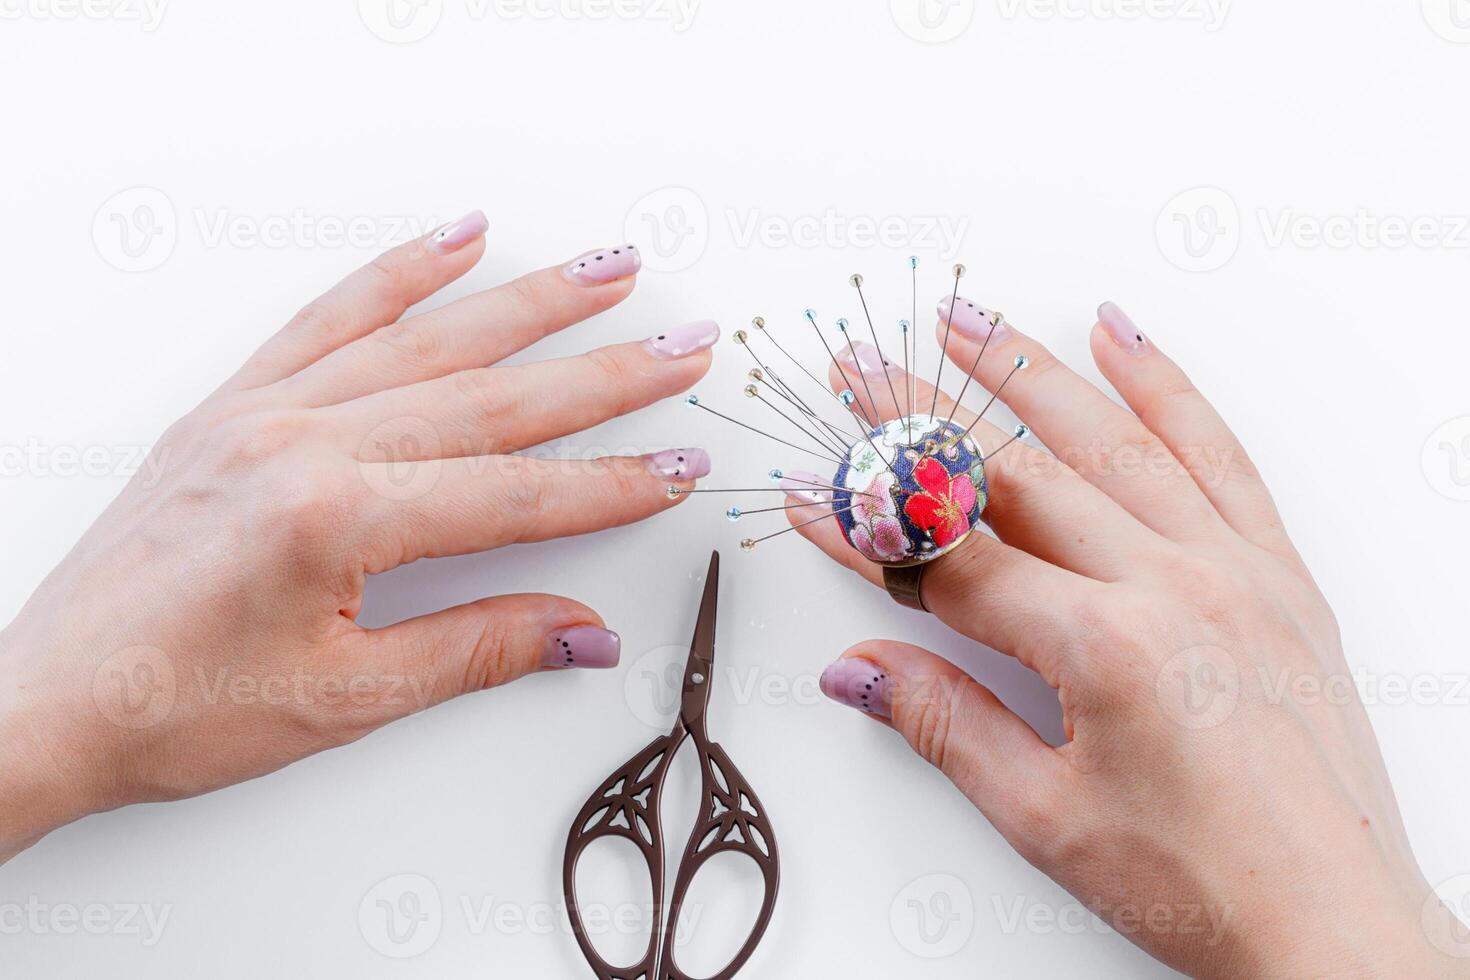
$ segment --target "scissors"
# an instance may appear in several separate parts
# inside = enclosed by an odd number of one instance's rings
[[[767,929],[774,907],[779,879],[777,844],[762,804],[721,747],[708,739],[705,721],[711,687],[718,588],[719,553],[711,555],[700,609],[683,680],[681,708],[670,732],[652,742],[604,781],[579,812],[569,832],[563,870],[564,893],[573,930],[581,949],[599,980],[696,980],[675,964],[674,944],[681,905],[698,870],[714,856],[728,851],[743,854],[755,861],[764,878],[764,899],[751,933],[727,965],[707,980],[728,980],[745,964]],[[614,837],[630,840],[644,856],[652,884],[653,925],[648,946],[638,963],[620,968],[608,964],[593,947],[576,903],[575,876],[578,858],[594,841]],[[672,761],[686,738],[692,738],[700,759],[702,806],[684,851],[670,902],[664,903],[664,848],[660,812],[661,796]]]

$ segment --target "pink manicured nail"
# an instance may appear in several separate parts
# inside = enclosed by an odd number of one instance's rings
[[[641,267],[641,259],[635,246],[629,244],[616,247],[589,252],[568,263],[562,270],[564,276],[575,284],[583,286],[599,285],[635,275]]]
[[[590,626],[580,626],[554,632],[548,636],[541,664],[546,668],[585,668],[604,669],[616,666],[620,658],[621,639],[617,633],[602,628]]]
[[[651,472],[659,476],[688,480],[700,478],[708,475],[711,469],[710,457],[704,450],[697,448],[682,448],[662,451],[645,457]]]
[[[488,228],[488,220],[483,211],[475,210],[456,220],[442,226],[428,236],[427,245],[428,249],[438,254],[448,254],[454,252],[485,234]]]
[[[720,337],[719,325],[711,319],[692,322],[676,327],[654,336],[645,341],[644,348],[655,357],[665,360],[678,359],[706,349],[714,345]]]
[[[828,666],[820,678],[819,686],[824,695],[837,702],[885,719],[892,717],[892,684],[887,674],[876,664],[860,658],[843,658]]]
[[[940,321],[949,323],[952,329],[971,340],[983,344],[989,336],[991,345],[1002,343],[1011,336],[1012,332],[1004,321],[992,327],[994,312],[961,296],[953,300],[953,317],[950,316],[951,297],[943,297],[936,306]]]
[[[804,471],[789,471],[779,482],[779,488],[795,499],[804,503],[819,503],[829,501],[832,493],[821,488],[832,485],[829,477],[825,479],[816,474]]]
[[[865,376],[882,376],[893,366],[882,359],[877,348],[873,344],[858,340],[841,349],[837,354],[837,358],[844,368],[856,372],[860,368]]]
[[[1112,341],[1120,348],[1134,356],[1140,356],[1149,350],[1149,343],[1127,314],[1113,302],[1105,302],[1098,308],[1098,318]]]

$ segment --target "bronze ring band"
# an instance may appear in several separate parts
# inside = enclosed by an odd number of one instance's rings
[[[884,566],[883,573],[884,586],[894,600],[904,606],[926,612],[928,611],[923,602],[921,594],[921,582],[927,563],[902,566]]]

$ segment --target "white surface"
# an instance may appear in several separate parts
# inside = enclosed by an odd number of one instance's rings
[[[788,326],[805,306],[852,315],[846,275],[860,268],[884,317],[903,315],[908,253],[925,259],[921,308],[931,309],[955,256],[971,266],[967,288],[1093,376],[1085,341],[1096,303],[1113,297],[1211,394],[1268,474],[1291,530],[1341,617],[1352,662],[1377,677],[1423,678],[1443,694],[1416,705],[1381,696],[1370,707],[1420,859],[1432,882],[1468,870],[1466,628],[1469,455],[1437,426],[1468,414],[1466,306],[1470,51],[1445,2],[1237,4],[1160,0],[1145,17],[1108,16],[1130,4],[1037,2],[949,0],[927,35],[905,0],[809,3],[713,0],[695,6],[623,0],[643,17],[596,17],[570,0],[547,18],[461,0],[428,0],[438,28],[407,45],[375,37],[351,2],[169,3],[154,30],[128,18],[133,0],[101,3],[117,16],[65,18],[61,0],[4,0],[0,52],[5,150],[0,159],[0,267],[7,310],[0,378],[5,620],[120,487],[122,477],[57,475],[67,447],[94,447],[123,462],[224,377],[300,304],[391,240],[477,205],[491,214],[490,255],[449,297],[632,235],[653,267],[624,307],[542,345],[548,356],[706,315],[738,328],[755,312]],[[815,674],[851,642],[907,634],[971,668],[1055,738],[1056,701],[1037,679],[838,574],[794,537],[744,556],[715,502],[691,502],[654,523],[579,540],[416,566],[372,583],[366,617],[376,624],[497,591],[547,588],[593,603],[625,637],[625,663],[616,673],[538,677],[445,706],[267,778],[197,800],[96,816],[57,833],[0,871],[0,903],[143,905],[170,913],[158,943],[114,925],[98,936],[27,927],[0,933],[4,976],[582,976],[583,965],[558,915],[516,927],[558,901],[565,825],[597,780],[650,737],[648,674],[683,655],[709,548],[725,548],[726,570],[713,729],[768,803],[786,860],[778,915],[750,977],[1164,976],[1130,945],[1073,917],[1068,896],[1018,859],[972,808],[889,733],[816,695]],[[714,453],[714,485],[744,484],[793,459],[672,402],[555,445],[558,454],[700,443]],[[359,926],[359,906],[381,880],[404,873],[427,877],[444,905],[437,941],[413,960],[379,956]],[[1339,245],[1314,244],[1300,229],[1358,215],[1427,220],[1426,241],[1394,248],[1360,227]],[[142,203],[172,232],[128,258],[112,221]],[[917,939],[910,905],[938,887],[958,897],[949,931]],[[702,395],[737,408],[744,355],[724,344]],[[368,241],[345,246],[319,223],[361,218]],[[960,247],[938,248],[931,216],[967,229]],[[864,226],[896,215],[896,239],[875,247]],[[1184,251],[1175,213],[1195,219],[1197,255]],[[41,458],[15,469],[13,447],[33,445]],[[1005,923],[1039,905],[1041,928]]]

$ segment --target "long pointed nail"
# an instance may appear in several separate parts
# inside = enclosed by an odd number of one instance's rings
[[[681,325],[649,338],[644,344],[644,348],[655,357],[664,360],[679,359],[709,348],[717,342],[720,336],[719,324],[712,320],[700,320]]]
[[[803,503],[821,503],[830,500],[831,492],[822,489],[822,486],[831,485],[831,481],[816,474],[798,470],[788,472],[779,482],[778,487],[791,497]],[[817,483],[821,486],[812,486]]]
[[[590,626],[580,626],[552,632],[547,638],[542,661],[543,668],[583,668],[604,669],[616,666],[620,658],[621,641],[618,634],[606,629]]]
[[[892,719],[892,682],[884,670],[870,661],[855,657],[839,659],[825,669],[820,679],[819,686],[824,695],[837,702],[881,718]]]
[[[1098,310],[1098,318],[1109,337],[1117,346],[1133,356],[1140,356],[1148,352],[1150,345],[1129,316],[1112,301],[1102,303]]]
[[[940,320],[949,323],[954,330],[972,341],[984,343],[989,336],[991,344],[999,344],[1009,338],[1012,332],[1003,320],[992,328],[994,312],[963,297],[955,298],[951,317],[951,297],[945,296],[937,303],[937,312]]]
[[[488,219],[482,210],[475,210],[456,220],[442,226],[427,237],[426,247],[434,253],[442,255],[452,253],[484,235],[488,229]]]
[[[635,275],[641,267],[641,258],[635,246],[627,244],[589,252],[573,260],[561,269],[564,277],[576,285],[585,286],[599,285]]]
[[[709,455],[701,448],[682,448],[662,451],[645,457],[650,471],[656,476],[689,480],[701,478],[708,475],[711,469],[711,461]]]

